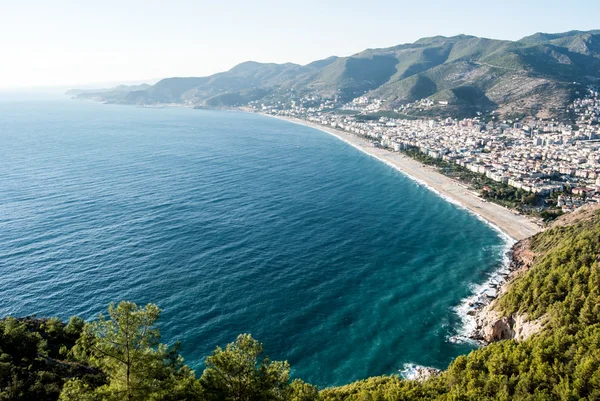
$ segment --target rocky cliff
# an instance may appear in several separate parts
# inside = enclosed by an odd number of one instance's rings
[[[518,341],[523,341],[542,330],[550,319],[547,313],[533,319],[529,318],[528,314],[519,312],[507,313],[500,308],[500,300],[510,289],[520,276],[541,260],[547,249],[553,243],[546,243],[542,247],[539,240],[537,245],[533,245],[542,233],[520,241],[513,246],[511,260],[505,282],[499,288],[495,297],[475,311],[476,328],[470,337],[480,342],[485,343],[508,339],[514,339]],[[593,221],[600,212],[600,204],[588,204],[571,213],[562,216],[549,225],[547,230],[567,230],[577,224]]]
[[[482,307],[475,315],[476,323],[476,329],[471,335],[472,338],[482,342],[489,343],[496,341],[508,339],[514,339],[518,341],[522,341],[528,338],[542,329],[547,320],[545,315],[539,318],[533,320],[529,320],[527,314],[515,314],[505,315],[499,310],[497,301],[502,295],[506,293],[516,278],[531,267],[535,260],[536,255],[531,248],[531,240],[527,238],[516,243],[512,249],[512,257],[506,282],[499,289],[497,297],[488,304]]]

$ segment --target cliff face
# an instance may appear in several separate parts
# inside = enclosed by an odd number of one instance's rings
[[[518,276],[529,269],[534,264],[536,254],[531,250],[531,242],[529,238],[518,242],[512,247],[512,260],[509,268],[510,272],[505,283],[500,287],[497,298],[477,312],[476,317],[476,329],[471,338],[488,343],[501,340],[512,339],[519,341],[525,340],[541,330],[547,321],[547,317],[545,315],[534,320],[529,320],[527,314],[521,314],[517,313],[505,316],[498,309],[497,300],[508,291],[511,284]]]
[[[524,341],[541,330],[547,322],[547,317],[546,315],[534,320],[529,320],[527,314],[514,314],[503,317],[501,313],[490,308],[493,305],[490,305],[480,312],[482,313],[477,321],[479,333],[482,340],[488,343],[502,340],[511,339],[518,341]]]
[[[545,314],[535,319],[529,319],[527,314],[518,312],[510,314],[503,313],[500,309],[498,300],[509,291],[515,280],[534,265],[546,250],[538,245],[534,250],[532,244],[536,237],[532,237],[517,242],[512,249],[512,257],[505,283],[499,288],[497,297],[488,304],[481,307],[475,314],[476,328],[470,337],[483,343],[489,343],[500,340],[513,339],[519,341],[523,341],[542,330],[549,320],[549,316]],[[594,204],[589,204],[580,208],[576,211],[560,217],[549,226],[548,230],[572,227],[585,221],[593,221],[600,211],[600,205]]]

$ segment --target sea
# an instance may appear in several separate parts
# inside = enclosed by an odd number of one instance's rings
[[[234,341],[239,333],[250,333],[263,344],[265,356],[290,362],[293,376],[323,387],[343,384],[376,375],[397,374],[413,364],[445,369],[452,359],[475,348],[472,343],[451,341],[463,328],[463,320],[456,308],[502,264],[507,242],[503,235],[470,213],[394,169],[322,131],[251,113],[180,108],[143,108],[78,101],[59,95],[1,94],[0,99],[0,316],[82,317],[92,319],[120,300],[157,304],[163,311],[159,323],[163,343],[182,342],[181,354],[200,376],[205,358],[217,347]]]

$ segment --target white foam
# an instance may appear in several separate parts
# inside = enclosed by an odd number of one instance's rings
[[[375,155],[347,140],[334,132],[327,129],[322,129],[317,126],[304,124],[300,122],[292,121],[298,124],[321,130],[337,138],[368,155],[390,166],[418,184],[423,186],[440,197],[466,211],[499,233],[504,242],[504,246],[502,250],[502,261],[499,269],[491,273],[487,280],[483,284],[477,285],[471,285],[472,291],[472,295],[466,298],[454,309],[461,319],[461,326],[457,331],[457,335],[449,338],[449,341],[459,343],[478,343],[470,338],[470,334],[476,329],[476,317],[468,313],[476,310],[478,305],[484,305],[490,302],[490,297],[496,297],[498,294],[498,290],[506,281],[505,275],[509,273],[509,268],[511,257],[511,251],[512,247],[517,241],[496,225],[454,199],[442,193],[425,182],[411,175],[392,163]],[[405,366],[419,367],[419,365],[406,364]]]
[[[471,286],[472,291],[472,295],[462,300],[461,303],[453,309],[458,315],[461,321],[461,326],[457,331],[457,335],[449,338],[450,342],[460,342],[477,343],[469,337],[476,330],[476,319],[473,314],[491,302],[491,297],[497,297],[500,289],[506,282],[512,255],[511,251],[513,246],[516,241],[511,239],[507,239],[502,250],[502,262],[500,268],[490,274],[488,278],[483,284]]]
[[[407,380],[416,380],[422,375],[424,371],[433,370],[439,372],[439,369],[429,367],[421,365],[410,363],[405,363],[402,368],[399,372],[401,376]]]
[[[401,376],[408,380],[414,380],[416,377],[418,372],[418,368],[422,366],[419,365],[407,363],[406,363],[400,371]]]

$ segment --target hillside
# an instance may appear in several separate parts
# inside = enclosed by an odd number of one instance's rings
[[[199,378],[184,364],[176,345],[172,347],[160,344],[160,334],[156,323],[161,311],[152,304],[143,307],[127,302],[109,306],[109,314],[85,325],[81,319],[74,318],[66,325],[55,319],[5,319],[0,321],[0,400],[23,400],[64,400],[216,400],[343,401],[376,400],[392,401],[409,400],[597,400],[600,396],[600,209],[588,207],[558,220],[547,230],[525,241],[534,255],[529,265],[510,282],[506,292],[495,304],[496,311],[506,318],[519,314],[534,319],[544,317],[544,325],[525,339],[509,339],[495,342],[456,359],[443,373],[414,381],[405,380],[395,375],[370,378],[343,386],[320,390],[298,379],[290,380],[290,366],[285,362],[272,361],[262,356],[262,345],[248,335],[240,335],[236,341],[223,348],[218,347],[206,360],[206,368]]]
[[[586,32],[576,31],[554,34],[537,33],[517,41],[496,40],[464,35],[452,37],[437,36],[389,48],[369,49],[348,57],[332,57],[305,65],[246,62],[235,66],[231,70],[206,77],[166,78],[149,87],[118,88],[110,91],[74,93],[78,98],[91,98],[109,102],[143,105],[167,103],[215,107],[242,106],[256,100],[270,104],[284,104],[303,95],[335,96],[342,103],[364,94],[384,100],[385,108],[392,109],[404,104],[428,98],[434,101],[449,101],[448,108],[439,107],[437,111],[445,114],[472,115],[478,111],[497,111],[504,114],[516,113],[545,117],[560,114],[579,84],[597,84],[600,80],[600,30]]]
[[[142,84],[138,85],[120,85],[114,88],[94,89],[73,89],[66,92],[66,95],[74,96],[79,99],[89,99],[101,101],[105,101],[111,99],[117,99],[123,97],[133,91],[143,91],[148,89],[152,86],[148,84]]]

